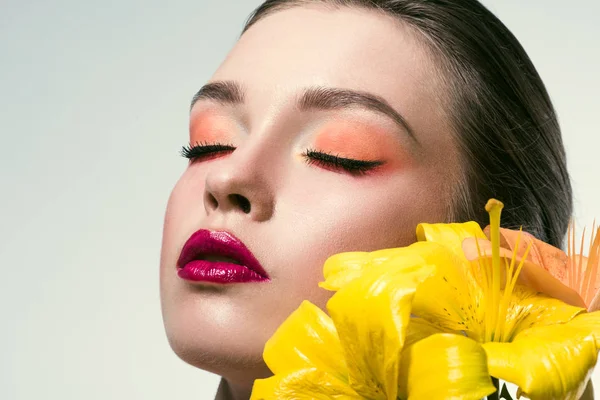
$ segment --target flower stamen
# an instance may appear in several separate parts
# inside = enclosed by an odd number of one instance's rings
[[[589,246],[588,257],[584,257],[584,253],[586,238],[586,230],[584,227],[580,242],[579,253],[575,254],[575,229],[573,221],[569,226],[569,232],[568,236],[569,240],[567,253],[568,257],[567,280],[569,286],[580,294],[581,297],[589,309],[593,299],[598,295],[594,292],[597,290],[598,270],[600,266],[600,227],[596,228],[596,222],[594,221],[591,234],[589,236]]]
[[[485,341],[506,341],[511,331],[506,324],[506,317],[518,278],[531,249],[532,243],[529,242],[523,257],[515,268],[522,232],[521,228],[514,247],[510,263],[500,256],[500,222],[503,203],[494,199],[490,199],[485,207],[490,217],[490,239],[492,247],[491,277],[488,271],[489,263],[483,268],[486,279],[482,280],[487,284],[484,288],[486,303],[486,318]],[[478,251],[481,259],[481,252],[478,245]],[[502,267],[504,267],[504,276],[502,272]],[[504,287],[501,286],[504,279]]]
[[[500,239],[500,222],[501,212],[503,208],[503,203],[494,199],[490,199],[485,208],[489,215],[490,219],[490,236],[492,247],[492,269],[491,296],[493,308],[492,314],[497,323],[498,312],[498,308],[494,306],[499,305],[499,300],[501,285],[501,278]],[[495,332],[491,332],[489,339],[494,342],[495,336]],[[491,326],[496,326],[496,323]]]
[[[584,279],[582,287],[582,293],[584,293],[584,299],[588,302],[594,294],[594,283],[596,282],[598,266],[598,262],[600,255],[600,227],[595,233],[593,232],[590,238],[590,249],[589,256],[586,267]]]

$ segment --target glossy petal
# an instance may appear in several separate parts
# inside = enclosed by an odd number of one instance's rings
[[[365,270],[378,266],[388,261],[393,258],[402,257],[405,264],[415,264],[424,262],[420,255],[409,247],[402,248],[385,249],[371,252],[350,252],[337,254],[327,259],[324,266],[324,272],[325,281],[320,283],[319,286],[327,290],[336,291],[362,275]]]
[[[361,278],[351,282],[339,290],[329,301],[327,307],[337,329],[348,367],[350,386],[362,397],[375,400],[380,399],[395,400],[397,396],[400,361],[400,354],[403,347],[406,328],[410,318],[411,304],[417,285],[435,272],[435,268],[427,265],[403,266],[400,261],[391,261],[365,272]]]
[[[529,262],[525,262],[518,281],[537,291],[551,296],[573,306],[582,307],[586,306],[584,299],[579,294],[577,291],[565,285],[557,279],[549,272],[540,266]]]
[[[319,286],[327,290],[336,291],[353,280],[359,278],[362,274],[364,269],[370,265],[371,261],[371,254],[368,252],[347,252],[337,254],[330,257],[325,262],[323,270],[325,281],[319,283]]]
[[[477,339],[481,337],[482,333],[483,316],[484,310],[477,306],[483,304],[482,298],[483,294],[472,273],[470,263],[447,247],[433,242],[420,242],[412,245],[415,249],[420,249],[420,253],[426,262],[436,266],[436,274],[419,286],[413,302],[413,313],[429,322],[443,331],[466,331],[470,337]]]
[[[476,238],[487,239],[481,228],[476,222],[471,221],[465,223],[435,224],[428,224],[424,223],[417,226],[417,240],[422,241],[435,242],[448,247],[460,257],[464,257],[462,247],[462,242],[467,238]]]
[[[251,400],[310,400],[314,399],[325,400],[335,399],[336,400],[363,400],[346,383],[341,381],[334,376],[324,371],[314,368],[310,368],[291,372],[287,374],[278,375],[265,379],[259,379],[254,382]]]
[[[517,286],[514,291],[512,302],[509,307],[507,312],[505,326],[506,336],[503,341],[511,341],[514,336],[527,329],[534,327],[565,323],[570,321],[578,315],[585,312],[585,308],[572,306],[556,299],[539,294],[523,286]]]
[[[464,336],[453,334],[435,334],[408,347],[402,352],[402,359],[400,385],[401,398],[434,400],[438,399],[471,400],[479,400],[495,391],[487,367],[487,358],[484,349],[476,342]]]
[[[503,343],[491,342],[483,344],[488,356],[489,371],[491,375],[518,385],[523,394],[532,400],[544,400],[551,399],[578,400],[584,391],[597,360],[597,350],[593,336],[584,330],[568,324],[536,327],[522,332],[511,343]]]
[[[594,312],[582,313],[569,322],[569,325],[582,331],[589,332],[594,336],[596,344],[597,349],[600,350],[600,311],[596,311]]]
[[[297,310],[288,317],[267,342],[264,350],[263,357],[267,365],[274,374],[286,374],[292,371],[311,368],[315,367],[336,377],[343,381],[348,372],[344,362],[343,353],[336,330],[330,317],[323,311],[308,301],[304,301]]]
[[[412,316],[408,325],[404,341],[404,346],[410,346],[418,341],[428,337],[432,335],[445,332],[445,330],[440,329],[438,326],[422,318]]]

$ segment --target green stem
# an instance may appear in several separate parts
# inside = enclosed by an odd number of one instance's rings
[[[493,393],[487,396],[487,400],[499,400],[499,379],[492,377],[492,382],[494,385],[496,389],[497,390]]]

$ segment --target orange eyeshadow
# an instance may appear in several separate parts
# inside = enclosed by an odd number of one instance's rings
[[[190,131],[190,144],[201,143],[217,143],[215,142],[226,143],[230,142],[236,137],[235,132],[237,128],[236,124],[230,119],[211,110],[205,110],[192,114],[190,117],[189,131]]]
[[[342,157],[370,161],[392,161],[398,159],[401,153],[401,147],[399,141],[392,136],[396,134],[372,125],[354,121],[336,121],[328,124],[319,132],[314,143],[316,150],[333,154]]]

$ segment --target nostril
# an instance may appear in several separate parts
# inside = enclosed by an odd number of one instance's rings
[[[218,206],[218,202],[217,200],[212,194],[208,193],[207,194],[207,199],[209,204],[212,209],[216,209]]]
[[[248,214],[251,210],[251,205],[248,199],[245,197],[241,195],[237,194],[231,194],[233,195],[229,195],[230,200],[232,204],[240,208],[244,213]]]

